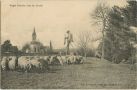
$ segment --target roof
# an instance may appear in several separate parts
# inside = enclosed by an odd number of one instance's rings
[[[31,41],[30,44],[33,44],[42,45],[42,43],[38,41]]]
[[[32,35],[36,35],[35,29],[35,27]]]

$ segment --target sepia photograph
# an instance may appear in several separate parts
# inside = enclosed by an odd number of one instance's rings
[[[0,57],[0,88],[3,89],[137,89],[137,25],[137,0],[1,0],[0,3]]]

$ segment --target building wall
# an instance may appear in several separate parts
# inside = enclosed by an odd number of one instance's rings
[[[40,46],[38,44],[34,44],[30,46],[30,52],[33,53],[41,53],[40,48]]]

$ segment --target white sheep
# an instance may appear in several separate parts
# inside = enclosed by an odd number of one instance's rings
[[[76,56],[76,64],[82,64],[84,62],[84,58],[81,56]]]
[[[1,66],[2,70],[7,70],[8,66],[8,57],[3,57],[1,62]]]
[[[30,60],[32,67],[32,69],[42,69],[42,64],[37,60],[39,59],[34,59]]]
[[[50,64],[59,64],[60,63],[58,59],[57,60],[57,56],[51,56],[50,60]]]
[[[44,69],[49,70],[49,61],[48,61],[44,59],[38,59],[38,60],[40,63],[41,68],[39,69],[46,70]]]
[[[74,64],[76,61],[76,56],[72,55],[67,58],[67,63],[70,64]]]
[[[65,56],[58,56],[57,58],[59,61],[61,65],[67,64],[67,58],[69,57]]]
[[[60,64],[63,65],[64,64],[63,61],[63,57],[62,56],[58,56],[57,58]]]
[[[17,57],[15,56],[11,56],[9,61],[8,66],[10,70],[15,70],[17,66]]]
[[[51,56],[44,56],[43,59],[49,63],[47,64],[50,64],[50,60]]]
[[[27,71],[31,70],[31,64],[30,59],[28,59],[25,57],[20,57],[18,60],[18,67],[22,70]]]

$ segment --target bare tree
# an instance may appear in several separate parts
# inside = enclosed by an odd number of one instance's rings
[[[80,50],[81,48],[81,50],[84,54],[85,57],[87,57],[87,53],[89,46],[89,44],[91,39],[90,35],[91,37],[90,32],[80,32],[78,36],[78,39],[77,44],[79,48]]]
[[[102,53],[101,60],[104,59],[104,46],[105,32],[106,28],[108,24],[108,18],[109,10],[110,12],[108,5],[107,7],[105,3],[100,3],[100,5],[99,3],[95,9],[94,14],[93,12],[92,17],[95,21],[95,24],[97,24],[101,26],[102,27],[101,31],[102,35]]]

